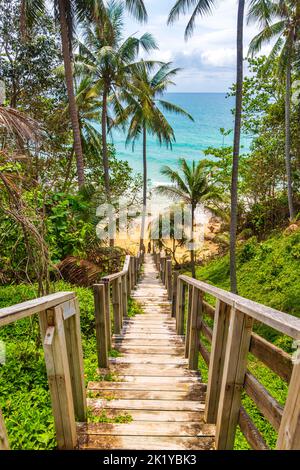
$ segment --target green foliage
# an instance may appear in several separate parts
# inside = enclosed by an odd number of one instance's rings
[[[4,341],[6,346],[6,364],[0,367],[0,407],[3,411],[8,431],[10,443],[13,449],[52,449],[56,447],[54,425],[42,346],[39,334],[38,318],[34,316],[17,322],[0,329],[0,339]],[[96,372],[97,362],[96,345],[94,323],[94,304],[92,290],[72,286],[61,281],[53,285],[54,291],[75,291],[80,303],[82,333],[84,356],[85,379],[86,383],[91,380],[100,380]],[[0,287],[0,308],[36,297],[36,287],[28,285]]]
[[[260,244],[254,236],[239,247],[238,254],[237,275],[238,279],[239,293],[242,296],[293,315],[300,317],[300,301],[299,258],[300,236],[300,230],[290,235],[277,234]],[[280,404],[285,404],[288,385],[256,359],[253,355],[249,355],[248,364],[249,369]],[[229,255],[216,259],[197,270],[197,278],[229,291]],[[276,432],[259,411],[250,398],[243,394],[242,404],[270,447],[274,448],[276,441]],[[294,351],[291,339],[266,326],[256,323],[253,330],[290,354]],[[237,431],[235,449],[248,449],[249,447],[240,431]],[[200,358],[199,365],[203,378],[207,378],[207,368],[204,361]],[[204,318],[208,323],[210,319]]]
[[[140,304],[132,298],[130,296],[128,304],[128,317],[131,318],[144,313],[142,308]]]

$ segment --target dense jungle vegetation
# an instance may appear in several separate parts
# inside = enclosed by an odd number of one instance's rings
[[[192,119],[184,110],[164,100],[163,94],[179,72],[173,65],[155,62],[156,41],[151,35],[124,37],[124,12],[128,10],[141,20],[147,20],[143,1],[55,2],[55,15],[43,7],[43,2],[0,0],[0,79],[3,84],[0,95],[0,308],[56,291],[73,290],[78,295],[80,304],[86,381],[95,378],[96,360],[92,284],[109,272],[118,271],[124,260],[125,250],[113,245],[112,240],[104,243],[96,237],[97,207],[106,200],[114,205],[120,196],[128,198],[132,207],[138,207],[149,194],[147,175],[136,174],[127,162],[120,160],[113,145],[108,142],[107,135],[114,126],[127,126],[127,140],[131,142],[149,133],[157,136],[158,141],[169,146],[175,139],[174,132],[164,113],[170,111]],[[237,223],[237,286],[239,294],[296,316],[300,316],[300,164],[299,13],[295,2],[279,2],[288,6],[282,11],[271,1],[282,28],[271,26],[253,41],[247,63],[249,72],[243,81],[242,131],[253,139],[250,151],[241,150],[239,156]],[[54,449],[56,442],[38,321],[34,317],[0,329],[0,339],[6,343],[6,365],[0,365],[0,403],[13,449]],[[195,272],[196,277],[230,290],[230,231],[232,208],[232,168],[234,147],[206,148],[205,157],[199,153],[197,181],[201,181],[201,194],[196,197],[211,209],[222,226],[212,239],[219,252],[212,254],[200,250],[183,260],[182,271]],[[284,403],[287,386],[253,358],[250,367],[280,403]],[[270,446],[274,447],[275,433],[250,400],[244,397],[245,407]],[[293,350],[289,339],[257,326],[259,333],[288,352]],[[263,42],[278,34],[279,38],[269,57],[255,56]],[[249,448],[239,432],[235,448]],[[138,305],[131,301],[129,313],[133,315],[141,313]],[[236,96],[240,91],[235,84],[228,94]],[[221,134],[231,133],[232,129],[220,129]],[[200,367],[205,378],[206,370],[202,361]],[[258,9],[249,11],[253,19]],[[148,58],[141,60],[141,50]],[[131,417],[119,416],[121,422]],[[173,183],[181,180],[173,175]],[[145,238],[141,233],[141,248]],[[261,11],[257,19],[264,19]]]

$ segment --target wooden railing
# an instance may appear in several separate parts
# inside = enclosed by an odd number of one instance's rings
[[[233,449],[237,425],[239,426],[250,446],[254,449],[265,450],[269,447],[241,403],[242,391],[248,395],[266,419],[278,433],[276,449],[300,449],[300,360],[293,362],[291,356],[252,331],[254,321],[262,323],[296,340],[299,348],[300,330],[300,319],[246,299],[184,275],[178,276],[177,271],[170,275],[170,260],[159,254],[154,254],[154,260],[164,283],[172,289],[169,295],[173,300],[172,312],[176,317],[177,333],[184,337],[186,355],[190,368],[197,370],[200,353],[208,366],[208,381],[206,398],[205,419],[207,423],[216,424],[216,449]],[[249,352],[290,386],[284,408],[247,368]],[[216,308],[212,307],[205,299],[206,294],[216,299]],[[206,317],[214,321],[212,329],[205,320]],[[211,351],[205,346],[205,342],[211,343]]]
[[[54,418],[57,444],[59,449],[74,449],[77,444],[76,421],[86,421],[86,402],[83,367],[83,357],[81,340],[79,307],[77,298],[73,292],[62,292],[26,302],[10,307],[0,309],[0,327],[14,322],[23,318],[38,314],[43,347],[52,404],[52,410]],[[0,437],[0,443],[0,448],[8,448],[7,436],[3,419],[0,419]]]
[[[85,383],[84,385],[83,353],[81,339],[79,303],[74,292],[60,292],[9,307],[0,309],[0,327],[10,324],[18,320],[37,314],[39,318],[40,330],[42,340],[56,434],[57,445],[59,449],[74,449],[77,445],[77,433],[76,422],[85,422],[87,413]],[[119,273],[104,277],[101,284],[94,286],[95,298],[96,333],[99,367],[108,367],[108,353],[111,344],[110,295],[111,290],[114,314],[114,334],[120,334],[123,319],[127,312],[127,302],[131,291],[137,282],[143,258],[142,253],[135,257],[127,256],[124,265],[123,270]],[[0,450],[7,450],[9,447],[6,429],[3,417],[0,410]]]
[[[104,277],[99,284],[93,285],[94,291],[96,326],[97,347],[98,359],[98,364],[99,368],[108,368],[109,362],[109,352],[112,348],[112,331],[114,335],[120,335],[122,328],[124,319],[127,315],[127,307],[130,294],[132,290],[138,282],[140,270],[143,260],[143,254],[139,253],[137,257],[130,256],[126,256],[125,263],[121,272]],[[113,329],[111,322],[111,304],[113,311]]]

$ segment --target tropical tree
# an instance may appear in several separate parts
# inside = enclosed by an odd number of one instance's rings
[[[134,67],[132,78],[127,88],[122,94],[122,98],[126,101],[127,105],[122,117],[129,118],[129,125],[126,143],[135,142],[142,134],[143,146],[143,206],[141,230],[140,243],[140,249],[145,251],[144,241],[147,198],[147,138],[148,134],[155,135],[158,139],[159,143],[170,147],[175,140],[174,131],[163,112],[179,114],[187,117],[192,120],[192,116],[180,107],[175,104],[163,99],[163,93],[167,90],[169,85],[173,84],[172,79],[180,69],[171,69],[171,63],[160,64],[157,69],[153,74],[146,62],[142,61]]]
[[[117,120],[122,115],[123,109],[120,97],[120,91],[128,87],[131,72],[136,63],[138,54],[141,48],[147,52],[157,47],[152,35],[146,33],[139,38],[131,36],[124,40],[122,36],[124,27],[124,8],[122,3],[113,0],[109,2],[106,10],[107,14],[102,23],[85,24],[84,33],[84,42],[79,42],[79,55],[78,60],[82,66],[82,70],[93,77],[93,85],[90,89],[90,95],[97,96],[101,96],[102,102],[101,124],[102,132],[102,156],[104,172],[105,191],[108,202],[111,202],[109,175],[109,168],[107,134],[110,127],[111,117],[108,110],[112,111],[113,115]]]
[[[238,4],[237,27],[237,55],[236,78],[236,100],[233,153],[232,174],[231,199],[230,243],[230,270],[231,288],[232,292],[237,292],[236,265],[236,249],[237,227],[238,184],[239,155],[240,151],[241,120],[242,110],[243,82],[243,30],[244,16],[245,0],[239,0]],[[186,14],[190,7],[195,7],[191,17],[187,25],[185,32],[186,40],[192,35],[194,29],[197,16],[203,16],[210,13],[215,4],[215,0],[177,0],[171,11],[167,22],[171,24],[179,18],[180,14]],[[264,4],[265,0],[257,0]]]
[[[185,38],[188,39],[193,33],[197,16],[204,16],[211,13],[213,8],[216,4],[216,0],[177,0],[170,13],[168,19],[168,24],[173,24],[177,20],[178,20],[181,14],[185,15],[190,9],[190,8],[194,7],[194,9],[186,27],[185,32]]]
[[[78,184],[81,187],[84,183],[84,162],[78,115],[78,111],[75,98],[73,79],[72,46],[76,23],[85,20],[92,20],[97,21],[105,15],[106,7],[105,2],[101,0],[92,0],[88,1],[84,0],[53,0],[55,20],[60,24],[60,29],[63,59],[65,71],[65,79],[68,97],[70,117],[73,131],[74,147],[74,152],[76,156]],[[46,4],[45,0],[21,0],[20,13],[21,27],[25,34],[26,26],[30,26],[35,22],[39,21],[40,16],[44,15],[46,8]],[[125,0],[124,3],[128,10],[140,20],[144,21],[147,19],[147,15],[143,0]]]
[[[248,21],[255,21],[262,25],[262,30],[252,40],[249,47],[249,54],[252,56],[260,51],[263,44],[269,42],[273,39],[277,39],[269,55],[269,63],[273,61],[278,55],[278,78],[285,77],[285,160],[287,180],[287,188],[290,219],[292,220],[295,215],[293,197],[293,192],[291,162],[291,88],[292,66],[297,53],[299,42],[300,12],[300,6],[299,2],[282,1],[270,1],[262,4],[262,0],[252,0],[248,16]]]
[[[195,277],[195,250],[194,246],[195,212],[199,204],[211,210],[213,210],[213,202],[220,199],[219,193],[209,183],[206,174],[204,173],[202,161],[197,162],[193,161],[191,165],[183,158],[179,160],[179,171],[174,170],[168,166],[164,166],[161,171],[162,175],[166,176],[172,184],[170,185],[161,185],[157,186],[156,191],[160,194],[182,203],[189,205],[191,208],[191,220],[190,253],[192,272],[192,276]]]

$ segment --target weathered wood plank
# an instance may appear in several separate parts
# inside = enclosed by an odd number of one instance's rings
[[[250,343],[253,319],[239,311],[232,309],[231,311],[229,328],[223,372],[223,377],[221,386],[216,428],[216,448],[219,450],[230,450],[233,448],[241,401],[241,394],[244,382],[247,364],[247,359]]]
[[[250,348],[250,352],[284,380],[289,383],[292,374],[293,366],[291,356],[278,347],[267,341],[259,335],[252,333],[251,337]]]
[[[79,423],[77,426],[78,431],[90,435],[124,436],[154,436],[193,437],[214,436],[215,432],[215,426],[206,424],[193,422],[189,423],[154,422],[155,423],[145,422],[131,422],[133,423],[122,424],[100,423],[92,423],[88,424],[84,423]]]
[[[93,399],[88,399],[88,405],[93,400],[94,405],[97,401],[97,406],[106,409],[110,409],[145,410],[178,411],[198,411],[196,412],[204,411],[204,404],[200,401],[170,400],[132,400],[128,399],[110,400],[106,400],[97,398]]]
[[[294,365],[289,387],[288,394],[279,430],[276,449],[285,450],[300,450],[300,379],[300,364],[299,360]]]
[[[107,319],[107,311],[105,301],[105,285],[103,284],[93,285],[94,297],[95,315],[96,337],[96,342],[98,363],[98,367],[107,368],[109,364],[108,359],[108,340],[107,336],[108,330],[106,323]]]
[[[90,399],[89,404],[90,408],[96,416],[102,415],[103,411],[108,418],[115,418],[119,416],[130,416],[133,421],[154,422],[204,422],[203,416],[203,411],[199,412],[185,411],[175,411],[151,410],[147,410],[107,409],[106,408],[104,412],[102,407],[98,407],[96,402],[95,404],[92,399]]]
[[[1,409],[0,411],[0,450],[9,450],[9,445],[7,433],[5,423],[2,414]]]
[[[159,400],[163,401],[182,400],[196,401],[200,401],[204,404],[205,396],[205,392],[198,389],[197,391],[192,390],[182,391],[171,391],[169,390],[165,391],[161,390],[126,390],[119,388],[120,389],[108,390],[89,390],[89,394],[91,398],[93,397],[105,399],[132,400]]]
[[[233,307],[234,306],[236,310],[279,331],[295,339],[300,339],[300,319],[296,317],[279,311],[234,294],[184,275],[180,275],[178,279],[188,285],[194,286],[206,293],[212,295],[216,298]]]
[[[206,385],[196,381],[174,381],[172,377],[164,381],[155,379],[153,380],[140,380],[136,380],[131,380],[127,382],[105,382],[107,381],[99,382],[89,382],[88,386],[88,390],[131,390],[136,391],[140,390],[149,391],[175,391],[194,392],[200,395],[204,395],[206,392]]]
[[[108,436],[86,435],[85,434],[79,438],[79,443],[80,449],[87,450],[107,449],[147,450],[214,450],[214,437],[172,437],[156,436],[158,437],[150,436],[134,436],[134,440],[132,436],[113,436],[108,439]]]
[[[224,303],[218,300],[217,303],[216,309],[211,351],[209,364],[210,363],[208,378],[208,391],[206,399],[206,409],[205,414],[207,422],[215,424],[217,419],[218,408],[220,397],[223,374],[225,357],[230,319],[230,310],[231,308]],[[206,352],[207,363],[209,359],[209,355]]]
[[[75,292],[61,292],[53,294],[47,296],[35,299],[11,306],[0,309],[0,327],[32,315],[52,308],[62,303],[66,302],[75,298]]]
[[[239,417],[238,423],[241,430],[252,449],[257,450],[269,450],[269,449],[266,443],[251,419],[243,407],[240,408]]]
[[[245,381],[244,386],[245,390],[248,395],[254,402],[259,409],[265,417],[271,424],[275,430],[279,429],[282,417],[283,412],[283,408],[277,401],[253,375],[248,371],[245,376]]]

